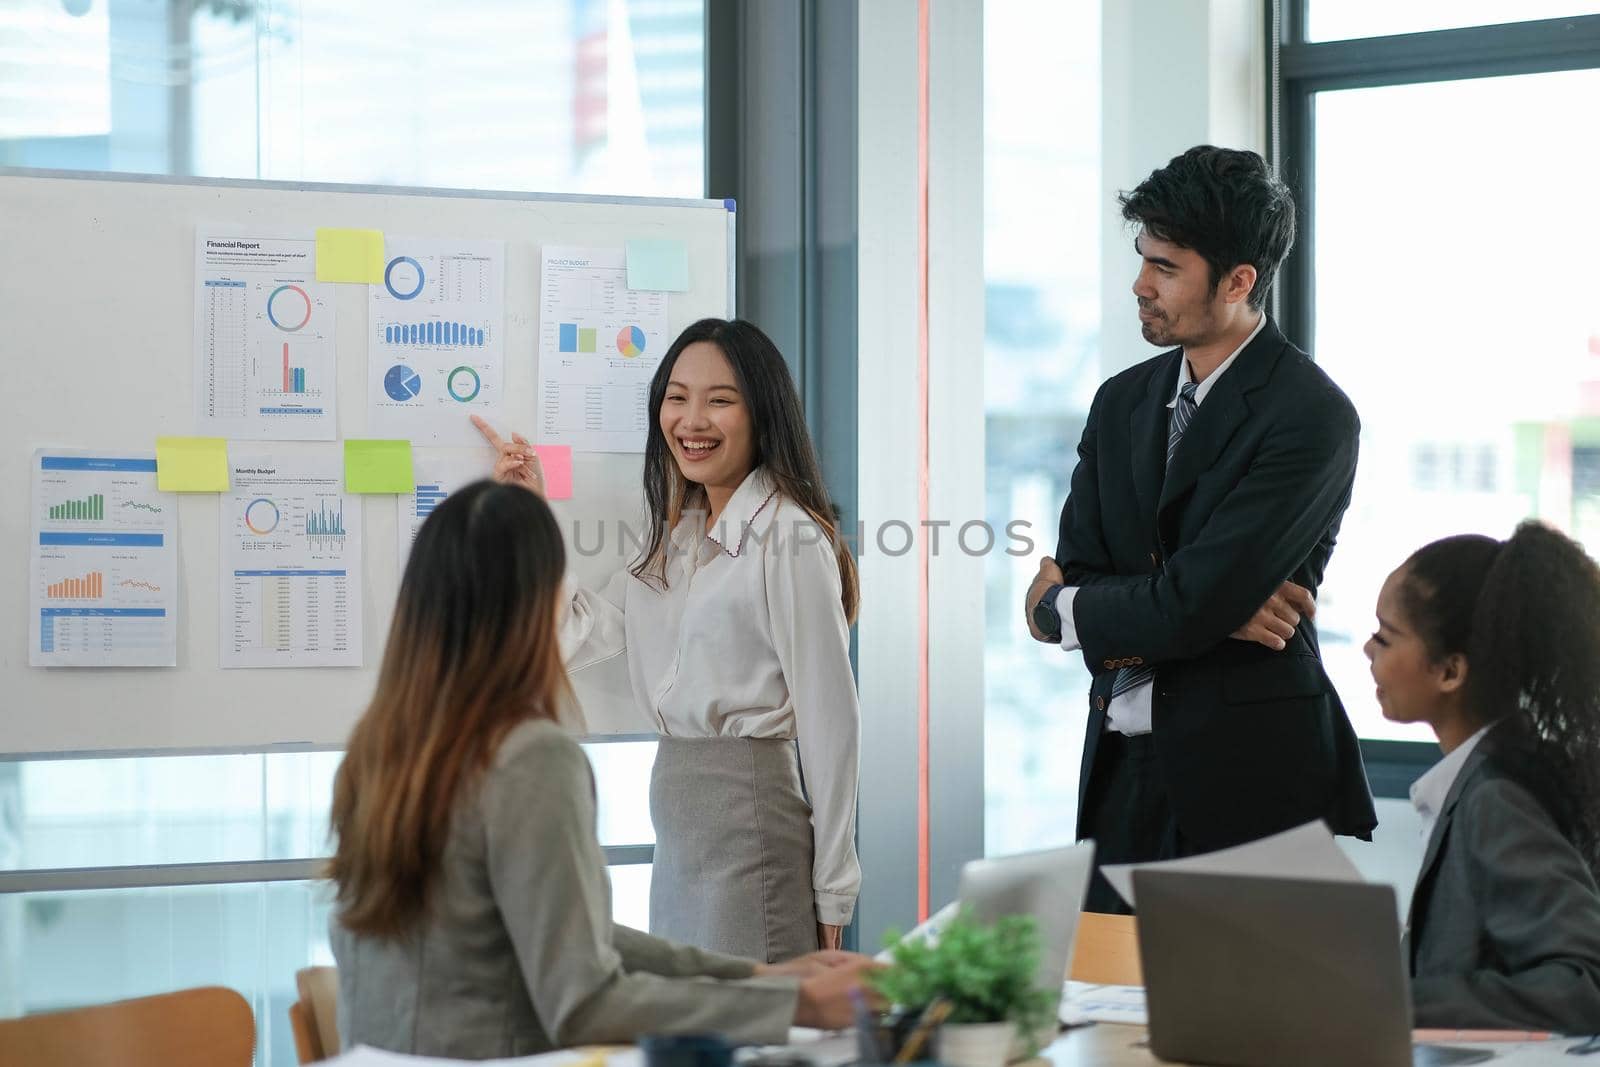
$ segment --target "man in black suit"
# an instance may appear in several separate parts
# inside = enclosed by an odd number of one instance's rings
[[[1034,638],[1081,651],[1094,677],[1080,783],[1078,836],[1095,838],[1099,863],[1125,863],[1171,858],[1236,845],[1321,817],[1338,833],[1369,837],[1376,820],[1355,734],[1322,665],[1314,622],[1315,598],[1352,490],[1360,421],[1346,396],[1301,350],[1290,344],[1264,311],[1270,285],[1294,238],[1294,204],[1286,187],[1256,153],[1200,146],[1177,157],[1119,200],[1144,263],[1133,287],[1145,340],[1171,349],[1104,382],[1088,413],[1054,558],[1045,557],[1024,605]],[[1099,911],[1128,910],[1097,871],[1087,907]]]

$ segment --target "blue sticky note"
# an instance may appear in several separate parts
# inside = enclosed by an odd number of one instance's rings
[[[670,239],[636,239],[626,241],[627,288],[631,290],[644,290],[686,292],[690,289],[687,247],[682,241]]]

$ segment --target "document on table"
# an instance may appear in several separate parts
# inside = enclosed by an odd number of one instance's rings
[[[342,453],[330,446],[323,455],[309,457],[240,452],[231,455],[232,490],[222,495],[220,511],[221,564],[219,649],[222,667],[315,667],[362,665],[362,498],[344,493]]]
[[[1107,880],[1129,905],[1136,908],[1131,872],[1140,869],[1151,869],[1348,882],[1363,882],[1360,872],[1338,846],[1326,825],[1319,820],[1243,845],[1181,859],[1140,864],[1108,865],[1101,869]]]
[[[577,1049],[563,1050],[523,1057],[471,1061],[477,1067],[591,1067],[642,1067],[644,1061],[642,1051],[632,1046],[608,1046],[591,1050]],[[453,1067],[470,1061],[426,1056],[415,1056],[379,1050],[366,1046],[358,1046],[327,1061],[328,1067]]]
[[[30,666],[176,666],[177,595],[176,495],[158,491],[154,452],[110,453],[38,448],[32,456],[29,658]]]
[[[483,443],[468,417],[477,414],[496,424],[502,423],[505,359],[504,334],[504,290],[505,242],[496,240],[428,239],[387,236],[383,283],[369,286],[368,337],[368,434],[373,437],[410,439],[414,444],[475,445]]]
[[[412,493],[397,495],[397,558],[400,575],[403,576],[412,546],[423,523],[438,505],[458,489],[474,481],[491,476],[492,468],[486,462],[461,459],[445,459],[418,455],[414,459],[414,488]]]
[[[580,452],[643,452],[647,435],[647,403],[650,380],[672,339],[668,333],[668,293],[628,289],[624,248],[545,247],[542,252],[539,315],[540,442],[544,444],[567,445]]]
[[[334,440],[337,436],[336,402],[335,311],[332,286],[315,281],[315,240],[310,232],[301,237],[265,236],[245,231],[197,230],[195,259],[194,394],[197,430],[203,435],[256,440]]]
[[[1069,980],[1065,984],[1063,997],[1059,1009],[1059,1021],[1066,1026],[1075,1026],[1093,1022],[1146,1025],[1147,1019],[1145,991],[1143,986],[1093,984]]]

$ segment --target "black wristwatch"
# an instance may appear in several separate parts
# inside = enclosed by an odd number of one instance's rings
[[[1050,586],[1033,608],[1032,616],[1035,627],[1054,643],[1059,643],[1062,638],[1061,619],[1056,607],[1056,600],[1064,587],[1060,582]]]

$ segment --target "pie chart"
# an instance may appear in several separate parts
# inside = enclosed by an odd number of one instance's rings
[[[422,382],[417,373],[406,365],[398,364],[389,368],[383,379],[384,388],[388,396],[397,402],[406,402],[413,399],[421,392]]]
[[[620,354],[627,358],[634,358],[644,353],[646,342],[645,333],[637,326],[627,326],[622,329],[617,336],[616,345]]]

